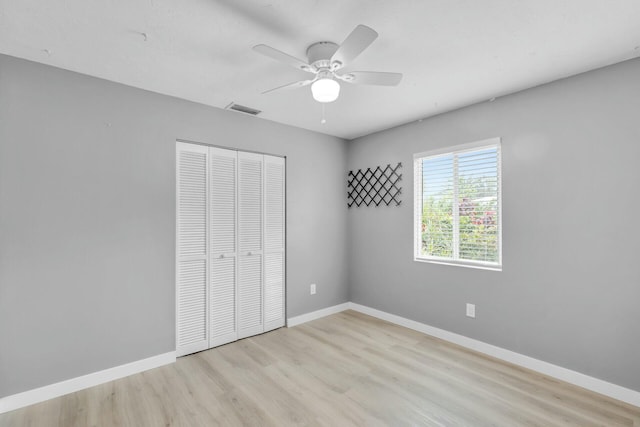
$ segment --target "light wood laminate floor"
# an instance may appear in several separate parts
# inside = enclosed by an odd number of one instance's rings
[[[267,426],[303,425],[308,426],[509,426],[640,426],[640,409],[404,328],[352,311],[347,311],[289,329],[285,328],[178,359],[176,363],[1,415],[0,426],[204,426],[227,425]]]

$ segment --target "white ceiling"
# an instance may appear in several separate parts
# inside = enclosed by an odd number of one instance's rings
[[[233,102],[262,110],[261,118],[349,139],[607,65],[640,56],[640,0],[631,0],[299,0],[0,0],[0,52],[109,80],[222,108]],[[342,42],[358,23],[367,25],[379,32],[379,37],[347,70],[404,72],[404,78],[398,87],[358,86],[343,84],[339,100],[326,106],[327,124],[321,124],[321,104],[312,100],[309,87],[262,95],[264,90],[305,78],[310,75],[253,52],[251,46],[264,43],[305,60],[306,47],[317,41]]]

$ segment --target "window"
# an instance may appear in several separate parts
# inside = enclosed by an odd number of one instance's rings
[[[427,261],[501,270],[501,167],[500,138],[495,138],[474,143],[414,155],[414,205],[415,209],[414,232],[414,255],[416,261]]]

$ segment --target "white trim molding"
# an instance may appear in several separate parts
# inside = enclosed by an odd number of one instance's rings
[[[356,303],[347,302],[287,319],[287,327],[292,327],[350,309],[441,339],[531,370],[635,406],[640,407],[640,392],[633,390],[568,369],[474,339]],[[5,397],[0,399],[0,414],[114,380],[175,362],[177,354],[173,351],[144,359],[35,389]]]
[[[301,315],[290,318],[287,319],[287,327],[292,327],[314,320],[334,314],[347,310],[351,308],[351,302],[344,302],[346,303],[339,304]]]
[[[162,354],[85,375],[27,391],[0,398],[0,414],[84,389],[128,376],[165,365],[176,362],[176,353],[174,351]]]
[[[502,360],[586,389],[635,406],[640,407],[640,392],[630,389],[568,369],[493,345],[409,319],[355,303],[350,303],[350,309],[411,329],[418,331]]]

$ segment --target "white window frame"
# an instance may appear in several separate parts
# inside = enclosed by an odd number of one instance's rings
[[[467,267],[498,271],[502,271],[502,171],[501,138],[496,137],[483,140],[414,154],[414,220],[413,224],[414,232],[414,261]],[[498,244],[498,263],[456,259],[459,249],[459,237],[458,233],[459,223],[459,209],[456,191],[458,185],[454,185],[453,209],[454,223],[453,244],[454,258],[421,255],[422,233],[421,229],[422,219],[422,204],[423,190],[422,159],[426,157],[451,155],[474,151],[485,148],[493,148],[497,148],[497,184]],[[454,167],[454,183],[457,176],[457,167]]]

